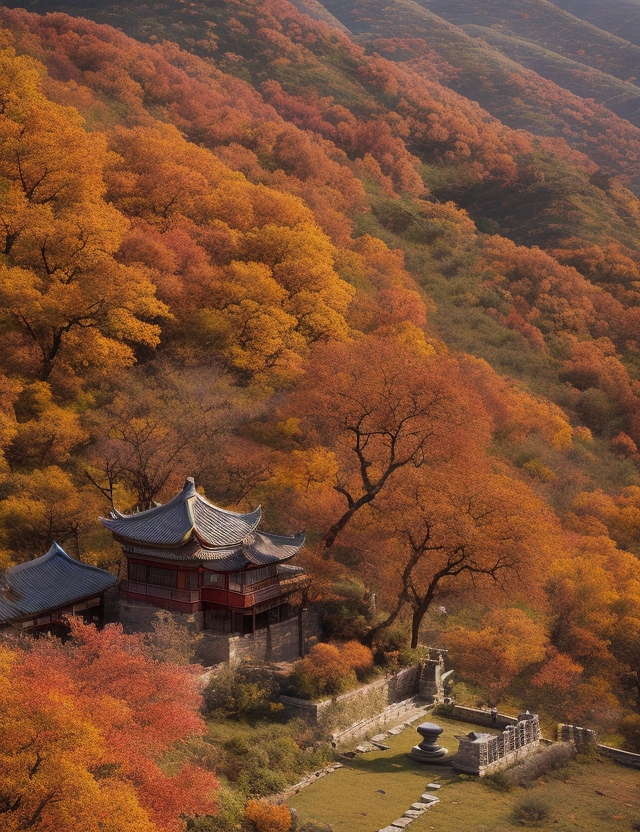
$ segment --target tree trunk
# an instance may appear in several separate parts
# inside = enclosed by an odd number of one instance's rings
[[[405,603],[404,598],[401,598],[398,603],[395,609],[385,620],[371,628],[371,629],[363,639],[363,643],[367,646],[371,647],[374,640],[378,633],[392,625],[395,621]]]
[[[426,610],[424,611],[419,607],[414,609],[412,617],[411,643],[410,645],[412,649],[416,649],[418,647],[419,635],[419,630]]]

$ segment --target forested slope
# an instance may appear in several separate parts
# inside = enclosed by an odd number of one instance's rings
[[[554,5],[592,24],[605,31],[634,43],[640,46],[640,12],[636,0],[614,0],[605,7],[596,0],[553,0]]]
[[[640,385],[638,375],[640,202],[614,173],[633,169],[640,146],[637,127],[521,68],[417,4],[362,2],[357,15],[343,3],[312,4],[315,20],[283,0],[247,0],[210,5],[83,6],[80,11],[117,24],[143,41],[91,20],[0,8],[3,44],[0,69],[1,433],[0,527],[6,563],[41,554],[51,537],[88,559],[116,568],[118,554],[95,520],[110,507],[167,498],[192,473],[210,498],[230,507],[263,504],[273,531],[309,530],[306,557],[317,598],[350,600],[334,627],[341,635],[369,640],[392,660],[401,644],[433,639],[450,643],[460,670],[487,695],[522,694],[554,716],[632,730],[638,721],[640,618]],[[540,135],[510,126],[475,102],[483,97]],[[487,672],[479,680],[466,645],[473,638]],[[373,591],[379,599],[377,616],[365,602]],[[332,26],[332,14],[359,38]]]

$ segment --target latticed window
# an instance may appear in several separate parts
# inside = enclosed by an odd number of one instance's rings
[[[243,584],[243,573],[231,573],[229,576],[229,589],[235,591],[241,591]]]
[[[131,581],[142,583],[146,583],[146,566],[143,564],[134,563],[130,563],[129,568],[129,577]]]
[[[177,580],[177,572],[178,571],[159,567],[147,567],[147,583],[158,586],[171,587],[175,587]]]
[[[262,582],[276,575],[276,566],[269,566],[263,568],[248,570],[245,574],[245,584],[250,585]]]

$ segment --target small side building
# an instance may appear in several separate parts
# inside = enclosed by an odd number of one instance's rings
[[[127,576],[120,584],[121,598],[130,604],[148,605],[194,616],[203,629],[220,634],[249,634],[290,619],[300,613],[303,593],[310,581],[303,568],[288,564],[304,544],[304,534],[288,537],[269,534],[257,529],[261,519],[261,508],[248,513],[237,513],[217,507],[197,492],[193,478],[188,478],[181,492],[168,502],[138,513],[124,514],[114,509],[109,517],[100,520],[120,544],[126,560]]]
[[[71,558],[55,541],[45,555],[12,567],[5,572],[4,585],[0,592],[0,628],[12,627],[28,632],[51,631],[57,634],[64,634],[67,629],[64,619],[74,615],[80,615],[87,621],[98,624],[102,623],[104,614],[104,593],[117,582],[116,576],[106,571]]]

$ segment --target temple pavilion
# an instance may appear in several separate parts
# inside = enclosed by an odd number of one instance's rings
[[[272,535],[258,530],[261,517],[261,508],[248,513],[237,513],[217,507],[197,492],[193,479],[188,477],[181,492],[168,502],[138,513],[125,514],[113,509],[109,518],[100,519],[120,544],[127,563],[127,578],[121,582],[121,597],[130,602],[152,605],[183,613],[202,613],[201,619],[203,628],[223,633],[249,633],[292,617],[297,613],[301,602],[300,595],[310,581],[302,568],[288,564],[304,544],[304,534],[290,537]]]
[[[66,618],[79,615],[89,622],[100,624],[103,618],[105,592],[116,583],[116,576],[106,571],[71,558],[55,541],[46,554],[10,568],[5,572],[0,591],[0,628],[9,626],[30,632],[49,631],[61,635],[67,632]]]

